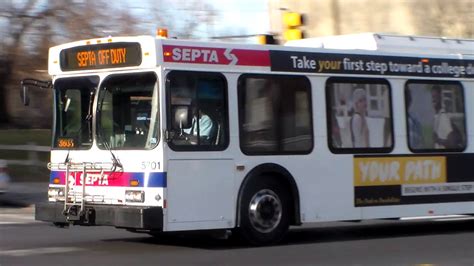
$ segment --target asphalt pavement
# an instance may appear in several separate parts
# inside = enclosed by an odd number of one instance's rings
[[[177,235],[154,238],[144,234],[136,234],[110,227],[89,227],[71,226],[67,228],[57,228],[47,223],[31,221],[32,215],[18,213],[0,214],[0,220],[7,218],[11,220],[0,225],[0,266],[33,265],[82,265],[86,264],[119,266],[144,265],[283,265],[473,265],[474,259],[474,236],[472,220],[419,222],[371,221],[360,223],[325,223],[312,227],[296,228],[290,231],[286,239],[278,245],[262,247],[254,247],[237,244],[230,240],[219,239],[204,235]],[[17,209],[24,211],[30,208]]]
[[[106,265],[280,265],[474,265],[474,243],[473,220],[464,218],[457,220],[442,218],[430,221],[394,221],[390,220],[366,221],[359,223],[324,223],[293,228],[281,244],[267,247],[251,247],[235,243],[231,241],[204,235],[176,235],[154,238],[144,234],[136,234],[111,227],[87,227],[71,226],[67,228],[56,228],[50,224],[34,220],[34,203],[47,200],[48,183],[28,183],[12,183],[8,192],[0,196],[0,265],[82,265],[86,263]]]

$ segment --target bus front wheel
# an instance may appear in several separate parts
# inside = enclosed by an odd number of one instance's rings
[[[284,237],[288,230],[289,226],[289,194],[286,188],[281,185],[278,181],[270,177],[263,177],[255,178],[248,183],[245,188],[242,195],[240,207],[240,225],[237,229],[238,235],[245,241],[254,245],[264,245],[277,243]]]

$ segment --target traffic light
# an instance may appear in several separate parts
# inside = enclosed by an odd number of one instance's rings
[[[283,15],[283,22],[285,27],[285,31],[283,32],[283,36],[286,41],[302,39],[305,37],[304,32],[300,27],[304,25],[305,21],[304,20],[304,15],[296,12],[285,12]]]
[[[263,34],[258,36],[258,43],[261,44],[278,44],[277,40],[273,37],[275,36],[271,34]]]

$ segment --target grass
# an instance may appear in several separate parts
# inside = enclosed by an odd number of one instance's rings
[[[51,146],[51,130],[39,129],[28,130],[22,129],[9,129],[7,130],[0,130],[0,144],[5,145],[28,145]],[[41,163],[41,166],[29,166],[9,164],[7,170],[12,182],[47,182],[49,179],[49,171],[46,166],[50,157],[49,152],[39,152],[35,154]],[[0,150],[0,159],[9,160],[26,160],[30,158],[32,154],[28,151],[4,150]]]
[[[28,130],[22,129],[9,129],[7,130],[0,130],[0,144],[9,145],[21,145],[30,143],[34,143],[41,146],[51,146],[51,130],[43,129],[32,129]]]
[[[12,182],[49,182],[50,171],[46,168],[46,162],[44,167],[34,166],[25,166],[13,165],[9,165],[7,170]]]

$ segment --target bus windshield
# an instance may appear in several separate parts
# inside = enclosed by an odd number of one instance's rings
[[[146,73],[140,73],[113,75],[106,78],[102,84],[98,95],[97,118],[97,142],[100,149],[153,149],[158,143],[159,138],[158,93],[155,85],[157,80],[155,73],[148,72]]]
[[[92,110],[94,95],[99,82],[99,77],[94,76],[88,77],[57,79],[54,86],[55,90],[55,125],[53,147],[61,149],[87,149],[91,147],[92,143]]]

